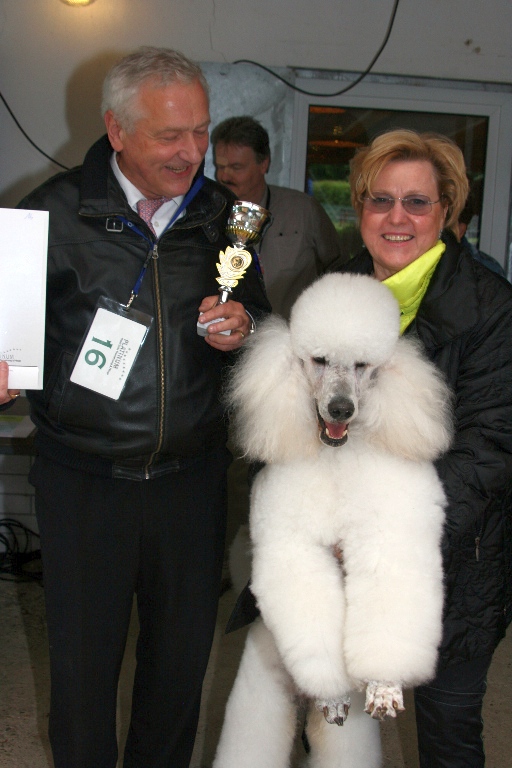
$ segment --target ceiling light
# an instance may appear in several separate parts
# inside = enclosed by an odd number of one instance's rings
[[[94,0],[60,0],[63,2],[71,6],[86,6],[91,4],[96,1]]]

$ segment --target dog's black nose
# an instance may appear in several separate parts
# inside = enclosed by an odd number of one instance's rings
[[[336,421],[343,422],[349,419],[353,414],[355,409],[352,401],[345,397],[340,396],[332,399],[328,406],[328,411],[333,420]]]

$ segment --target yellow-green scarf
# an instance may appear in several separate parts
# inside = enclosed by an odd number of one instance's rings
[[[446,249],[446,245],[439,239],[435,246],[402,269],[382,282],[390,288],[400,306],[400,334],[403,334],[405,330],[414,319],[428,286],[433,273],[438,262]]]

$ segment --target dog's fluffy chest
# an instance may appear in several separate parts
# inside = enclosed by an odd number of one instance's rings
[[[384,540],[387,532],[393,533],[395,519],[399,516],[402,524],[409,518],[412,526],[422,514],[425,497],[437,496],[439,505],[443,505],[444,497],[441,485],[431,464],[411,462],[370,448],[354,439],[352,444],[333,449],[324,447],[316,460],[272,465],[265,468],[257,479],[253,493],[251,517],[252,536],[255,542],[279,529],[285,536],[287,528],[293,536],[299,529],[303,537],[329,547],[350,535],[380,532]],[[358,478],[357,484],[353,482],[354,476]]]

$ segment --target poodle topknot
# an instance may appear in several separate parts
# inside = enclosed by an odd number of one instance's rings
[[[399,335],[400,320],[398,305],[390,290],[376,280],[357,274],[332,274],[319,279],[303,292],[294,304],[290,319],[290,330],[292,347],[296,355],[305,361],[308,357],[322,356],[347,366],[354,361],[365,362],[374,366],[380,365],[390,357],[396,345]]]

